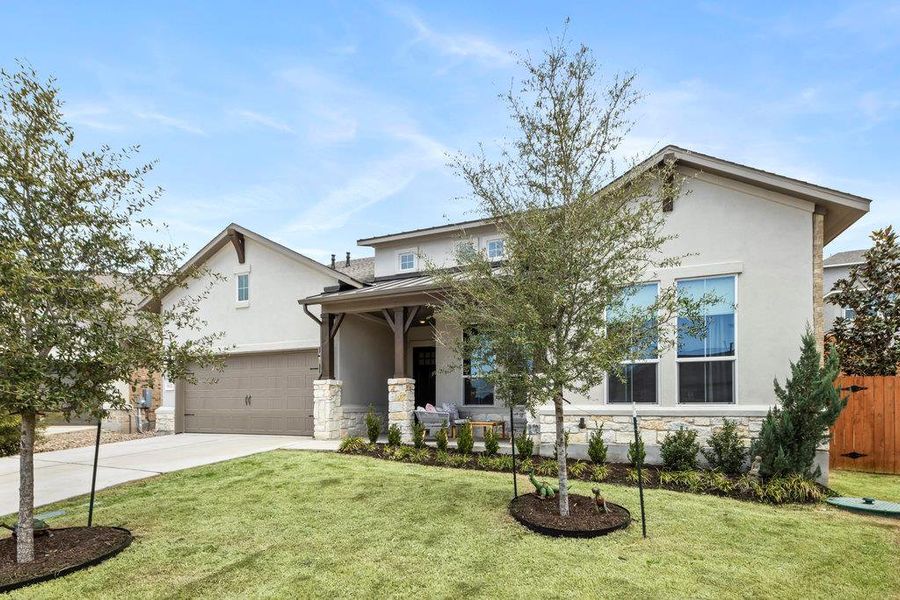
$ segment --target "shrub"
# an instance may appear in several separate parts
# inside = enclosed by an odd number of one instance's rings
[[[431,454],[429,448],[423,446],[423,447],[416,449],[414,447],[413,451],[410,455],[410,459],[414,462],[421,463],[427,463],[431,457]]]
[[[448,448],[448,433],[446,427],[442,426],[436,435],[437,450],[446,452]]]
[[[569,465],[567,471],[569,476],[576,478],[581,478],[589,468],[589,463],[581,461],[579,461]]]
[[[636,441],[629,444],[628,457],[630,464],[636,467],[639,464],[643,465],[646,458],[646,454],[643,439],[638,437]]]
[[[470,460],[470,456],[468,454],[450,453],[447,464],[449,466],[456,467],[460,468],[465,467],[469,464]]]
[[[514,442],[516,449],[517,455],[527,458],[533,455],[534,441],[524,432],[514,438]]]
[[[627,471],[626,478],[629,483],[637,485],[638,483],[638,468],[632,468]],[[641,473],[641,476],[644,486],[650,485],[652,478],[652,473],[644,469]]]
[[[727,474],[734,475],[739,474],[742,470],[747,451],[738,435],[736,422],[726,419],[722,427],[715,430],[707,442],[709,449],[703,448],[701,452],[712,468]]]
[[[778,477],[768,480],[763,486],[763,500],[774,503],[802,503],[817,502],[823,500],[826,494],[810,477],[794,474],[786,477]]]
[[[594,466],[591,472],[590,478],[594,481],[598,482],[602,482],[608,477],[609,473],[609,466],[606,464],[600,464]]]
[[[449,463],[449,453],[445,450],[439,450],[434,454],[434,460],[435,464],[441,465],[445,465]]]
[[[598,465],[604,464],[607,459],[607,447],[603,439],[603,425],[602,425],[590,435],[588,446],[588,454],[592,462]]]
[[[465,454],[471,453],[474,445],[474,441],[472,431],[472,427],[470,423],[466,422],[459,428],[459,432],[457,440],[457,448],[460,453]]]
[[[423,449],[425,446],[425,426],[417,422],[413,424],[412,429],[413,444],[416,449]]]
[[[401,430],[397,424],[391,424],[388,430],[388,446],[392,447],[396,447],[400,445],[401,441]]]
[[[361,437],[351,436],[343,439],[340,444],[339,448],[339,452],[346,453],[359,453],[368,449],[366,442]]]
[[[366,415],[365,420],[368,438],[371,444],[376,444],[381,431],[381,417],[374,411],[374,406],[370,404],[369,409]]]
[[[536,464],[534,469],[535,473],[542,476],[558,476],[558,472],[559,468],[558,463],[554,460],[543,460]]]
[[[476,463],[481,469],[496,471],[509,471],[512,467],[512,461],[511,456],[505,455],[497,455],[493,456],[483,455],[476,459]]]
[[[492,428],[485,430],[484,437],[485,451],[488,456],[495,456],[499,450],[499,436]]]
[[[832,346],[824,365],[820,367],[820,356],[816,348],[814,335],[808,330],[803,337],[800,360],[791,364],[791,375],[783,387],[775,380],[775,392],[780,405],[770,409],[762,425],[760,436],[753,449],[753,454],[761,457],[760,474],[766,477],[784,477],[792,475],[816,478],[820,473],[819,467],[812,471],[817,447],[827,439],[829,429],[835,422],[846,403],[846,398],[842,398],[833,383],[840,370],[838,356]]]
[[[0,456],[11,456],[19,453],[20,442],[20,418],[16,415],[5,415],[0,417]]]
[[[691,471],[696,469],[697,457],[700,447],[697,441],[697,431],[689,430],[682,427],[676,432],[667,434],[660,448],[661,457],[665,468],[669,470],[680,471]]]
[[[533,460],[531,458],[527,458],[518,463],[517,468],[518,472],[523,473],[527,473],[533,470],[534,468]]]

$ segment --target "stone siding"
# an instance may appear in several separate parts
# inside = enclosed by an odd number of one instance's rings
[[[314,380],[314,438],[318,440],[336,440],[346,436],[347,432],[344,428],[342,400],[342,381],[333,379]]]
[[[387,380],[388,388],[388,426],[397,425],[401,433],[401,441],[406,442],[412,442],[412,435],[413,413],[415,406],[415,380],[410,378],[392,378]]]
[[[358,436],[367,440],[367,434],[366,419],[369,409],[368,407],[344,407],[343,410],[342,430],[346,431],[346,435],[353,436]],[[387,413],[383,410],[376,408],[375,411],[380,418],[381,422],[381,435],[385,435],[388,427],[388,420]]]

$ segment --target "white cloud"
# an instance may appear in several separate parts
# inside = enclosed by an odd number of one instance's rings
[[[254,111],[244,109],[230,110],[230,114],[250,123],[260,125],[267,128],[287,133],[294,133],[294,129],[287,124],[274,118]]]
[[[134,116],[144,120],[148,120],[159,124],[168,127],[189,133],[199,135],[206,135],[205,131],[191,123],[185,120],[176,118],[162,113],[150,111],[135,111]]]
[[[464,59],[473,59],[488,64],[499,66],[504,66],[514,62],[514,58],[508,49],[500,46],[486,38],[474,34],[440,32],[430,26],[420,17],[407,9],[396,8],[389,11],[416,32],[416,42],[423,42],[444,55]]]
[[[110,113],[110,109],[106,105],[95,103],[79,103],[81,104],[66,105],[63,109],[64,116],[71,125],[78,125],[104,131],[121,131],[125,128],[120,124],[109,121]]]

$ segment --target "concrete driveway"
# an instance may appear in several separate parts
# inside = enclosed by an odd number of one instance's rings
[[[261,435],[208,434],[178,434],[104,444],[100,446],[97,477],[97,489],[165,473],[227,460],[280,448],[316,450],[335,450],[339,443],[318,441],[308,437]],[[35,454],[35,505],[40,506],[90,492],[90,486],[94,447],[88,447]],[[0,458],[0,516],[18,511],[18,498],[19,456]]]

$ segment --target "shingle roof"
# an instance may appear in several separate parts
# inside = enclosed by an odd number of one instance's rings
[[[374,257],[365,257],[363,258],[351,259],[348,266],[344,261],[336,264],[335,269],[340,272],[357,280],[363,282],[370,282],[374,280],[375,272],[375,261]]]
[[[863,254],[867,251],[864,249],[857,250],[854,250],[839,252],[825,259],[824,264],[825,267],[851,264],[858,264],[864,262]]]

